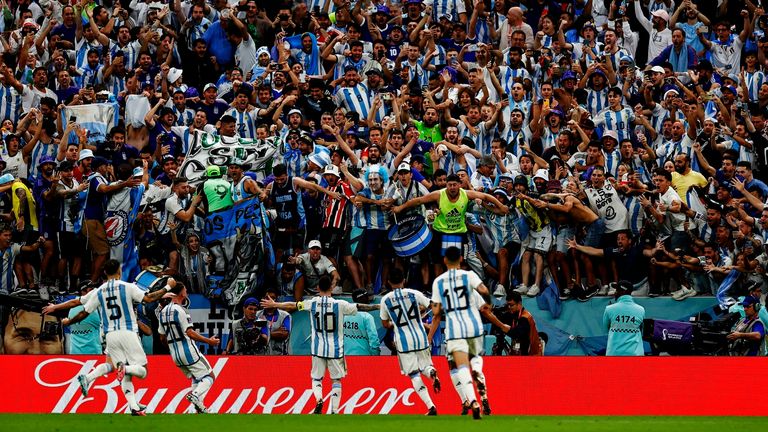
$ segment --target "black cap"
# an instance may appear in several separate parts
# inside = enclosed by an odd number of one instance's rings
[[[58,169],[60,171],[69,171],[74,169],[74,164],[71,160],[65,160],[60,163],[59,162]]]
[[[696,69],[699,70],[704,70],[713,71],[714,69],[712,63],[708,60],[702,60],[697,64]]]
[[[222,116],[219,121],[222,123],[235,123],[236,121],[236,119],[232,116],[227,114]]]
[[[368,75],[376,75],[383,76],[383,72],[377,68],[371,68],[373,69],[369,69],[365,74]]]
[[[97,169],[101,166],[106,165],[110,163],[106,158],[99,156],[94,158],[91,164],[91,169],[95,171]]]
[[[345,67],[344,68],[344,73],[346,73],[350,71],[354,71],[357,72],[357,68],[355,66],[349,65]]]
[[[513,185],[523,185],[527,187],[529,186],[528,178],[524,175],[519,175],[515,177]]]

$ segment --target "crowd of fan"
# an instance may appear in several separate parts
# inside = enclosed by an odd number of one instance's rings
[[[427,291],[443,264],[431,246],[412,256],[398,257],[389,238],[404,219],[431,222],[440,216],[436,205],[406,204],[444,187],[483,192],[496,200],[471,199],[466,212],[465,262],[501,297],[512,290],[533,297],[552,285],[563,300],[609,294],[608,283],[623,279],[635,284],[635,295],[670,295],[677,300],[716,293],[726,279],[734,294],[745,280],[762,278],[768,259],[763,247],[768,233],[768,186],[757,177],[766,173],[768,82],[764,73],[768,22],[764,10],[750,1],[668,0],[406,0],[310,0],[303,2],[236,0],[149,2],[2,0],[0,87],[0,118],[3,136],[0,187],[1,292],[35,296],[45,291],[73,292],[83,279],[97,282],[110,251],[104,220],[108,200],[133,189],[163,197],[163,205],[140,212],[133,227],[139,267],[161,266],[162,272],[186,280],[191,292],[204,293],[212,259],[197,229],[204,215],[255,195],[263,204],[276,261],[266,280],[280,295],[300,298],[313,292],[325,274],[343,291],[386,292],[390,268],[405,270],[409,286]],[[196,132],[271,142],[279,148],[264,169],[233,160],[227,167],[209,167],[206,184],[226,187],[226,195],[195,189],[177,172]],[[62,118],[63,107],[100,102],[118,103],[121,121],[102,142],[95,142],[75,118]],[[146,116],[138,119],[126,102],[134,94],[146,100]]]

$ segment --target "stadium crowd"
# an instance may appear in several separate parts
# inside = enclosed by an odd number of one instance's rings
[[[219,255],[206,246],[202,226],[204,216],[230,208],[239,201],[256,197],[270,245],[258,296],[299,298],[318,292],[317,286],[327,276],[337,293],[382,294],[390,290],[390,272],[405,273],[405,286],[430,292],[433,279],[443,271],[442,251],[461,244],[465,263],[501,298],[513,291],[531,297],[552,293],[564,301],[613,294],[608,284],[624,280],[633,284],[632,296],[671,296],[675,300],[720,294],[737,297],[746,282],[762,282],[768,265],[768,19],[758,0],[172,0],[168,2],[121,1],[0,0],[0,292],[25,297],[75,293],[101,281],[104,263],[131,237],[136,250],[120,251],[123,261],[184,281],[190,293],[209,294]],[[199,184],[178,173],[198,136],[266,142],[277,148],[263,165],[234,158],[209,167]],[[116,104],[119,121],[106,134],[97,138],[65,109],[88,104]],[[109,206],[154,200],[136,210],[131,227],[105,223]],[[254,320],[259,301],[246,295],[238,301],[246,320]],[[273,349],[282,352],[285,333]]]

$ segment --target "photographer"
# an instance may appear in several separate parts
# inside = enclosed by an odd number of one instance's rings
[[[506,306],[494,310],[494,314],[498,317],[501,322],[509,326],[509,330],[505,333],[500,333],[496,327],[492,331],[497,337],[497,341],[493,348],[493,355],[503,355],[506,350],[509,355],[534,356],[538,356],[543,355],[542,341],[539,336],[534,318],[522,305],[522,294],[512,291],[507,294],[506,301]],[[511,344],[507,344],[506,335],[512,339]]]
[[[249,355],[266,354],[269,340],[269,329],[265,320],[257,320],[256,316],[259,302],[256,298],[250,297],[245,300],[243,307],[243,318],[233,322],[229,340],[224,355],[230,354],[237,355]]]
[[[273,355],[288,355],[288,343],[290,335],[292,319],[289,313],[276,308],[263,308],[256,313],[256,318],[257,322],[263,320],[269,324],[267,325],[269,339],[268,350],[268,354]],[[274,288],[268,288],[265,297],[274,301],[278,301],[278,294]]]
[[[765,331],[764,323],[759,318],[759,311],[762,307],[758,299],[748,294],[740,304],[744,309],[746,317],[738,322],[734,327],[732,332],[726,337],[729,342],[729,354],[733,356],[750,356],[765,355],[765,349],[764,345]]]

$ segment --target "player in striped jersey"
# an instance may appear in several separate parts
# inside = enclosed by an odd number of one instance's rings
[[[147,360],[138,335],[139,326],[134,305],[141,302],[150,303],[158,300],[175,286],[175,280],[171,277],[164,288],[147,294],[135,285],[121,281],[121,263],[116,260],[108,260],[103,269],[107,275],[107,280],[85,304],[83,310],[71,319],[67,318],[62,320],[62,325],[66,326],[84,320],[92,311],[99,310],[108,353],[115,365],[118,380],[125,395],[132,415],[139,416],[146,415],[144,410],[136,401],[132,380],[133,376],[144,378],[147,373]]]
[[[216,337],[204,337],[194,330],[190,317],[182,305],[187,298],[187,289],[180,281],[171,291],[162,297],[172,299],[160,312],[158,331],[163,342],[168,344],[172,358],[177,366],[188,378],[192,379],[192,388],[185,398],[192,403],[198,413],[208,413],[203,402],[205,395],[213,384],[215,375],[207,359],[202,355],[194,341],[214,346],[219,345],[220,339]]]
[[[313,393],[316,399],[315,414],[322,414],[323,404],[322,381],[327,370],[332,381],[332,389],[330,399],[330,413],[338,413],[342,391],[341,380],[347,373],[343,344],[344,338],[343,333],[344,315],[353,315],[360,311],[368,311],[378,309],[379,305],[352,304],[345,301],[332,298],[332,286],[330,278],[323,276],[319,279],[318,290],[318,295],[308,300],[296,302],[286,302],[278,303],[267,297],[261,301],[261,307],[266,308],[278,308],[288,312],[301,311],[306,311],[310,312],[312,368],[311,373]]]
[[[400,269],[392,269],[388,279],[393,290],[381,299],[380,317],[384,328],[393,329],[396,349],[401,373],[410,377],[412,385],[418,395],[429,409],[428,415],[437,415],[437,411],[423,382],[421,374],[433,380],[433,389],[435,393],[439,393],[441,388],[440,380],[437,376],[437,371],[433,365],[430,352],[430,343],[438,326],[430,327],[429,336],[422,321],[422,313],[430,304],[430,300],[420,292],[404,287],[404,275]]]
[[[484,329],[479,310],[482,306],[484,300],[474,292],[488,297],[488,290],[477,275],[473,272],[460,269],[462,253],[459,248],[449,247],[445,253],[444,262],[448,270],[434,280],[432,290],[432,311],[436,321],[445,310],[447,350],[457,368],[450,373],[457,378],[454,384],[459,395],[469,403],[475,419],[480,419],[480,406],[476,399],[472,375],[470,371],[470,363],[474,370],[482,370],[482,358]]]

